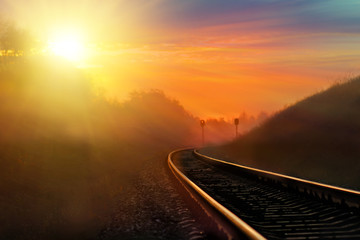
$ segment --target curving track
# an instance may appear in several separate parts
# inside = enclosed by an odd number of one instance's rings
[[[307,181],[282,175],[228,163],[207,157],[188,149],[174,152],[169,155],[168,163],[173,172],[192,196],[199,201],[205,210],[209,212],[218,212],[208,216],[217,219],[218,228],[225,232],[226,238],[271,239],[360,239],[360,214],[359,210],[360,198],[360,193],[353,191]]]

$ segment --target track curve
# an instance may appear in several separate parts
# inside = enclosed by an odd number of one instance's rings
[[[195,152],[190,149],[169,153],[168,163],[172,171],[176,176],[191,192],[204,200],[234,227],[243,235],[227,234],[227,238],[270,239],[360,239],[360,217],[359,206],[360,192],[339,188],[251,168],[225,162],[210,158]]]

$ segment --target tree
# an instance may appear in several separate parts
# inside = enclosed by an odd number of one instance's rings
[[[0,21],[1,30],[0,31],[0,43],[1,55],[6,58],[11,57],[19,57],[23,56],[30,51],[33,46],[35,42],[33,38],[29,32],[16,26],[14,23],[6,21]]]

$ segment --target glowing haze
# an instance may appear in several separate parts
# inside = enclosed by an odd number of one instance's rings
[[[40,41],[51,44],[47,47],[55,53],[71,60],[75,60],[96,79],[96,84],[103,89],[108,96],[122,100],[131,91],[138,89],[161,89],[178,100],[195,115],[204,116],[220,116],[233,117],[244,111],[255,114],[263,110],[271,112],[330,85],[336,80],[360,73],[360,2],[355,0],[340,1],[330,0],[304,0],[300,1],[274,0],[200,0],[194,1],[172,0],[109,0],[105,1],[87,0],[80,1],[64,0],[45,1],[41,0],[0,0],[2,15],[15,20],[20,26],[29,29]],[[63,32],[73,32],[70,36]]]

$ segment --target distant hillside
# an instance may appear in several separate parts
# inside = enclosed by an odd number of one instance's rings
[[[243,164],[295,176],[360,190],[360,76],[343,84],[338,84],[323,92],[314,95],[280,112],[259,127],[253,130],[241,138],[226,145],[205,149],[207,153]]]

